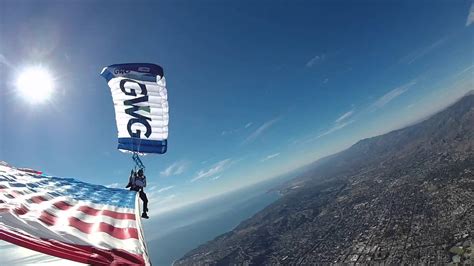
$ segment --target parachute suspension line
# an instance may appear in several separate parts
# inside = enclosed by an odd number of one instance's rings
[[[142,169],[145,170],[145,167],[139,156],[139,152],[135,151],[136,150],[140,151],[141,141],[141,139],[139,139],[138,145],[137,147],[136,145],[137,149],[135,149],[135,143],[136,142],[132,141],[132,150],[134,150],[132,157],[132,158],[135,163],[134,169],[135,173],[138,169]]]
[[[145,167],[140,158],[137,152],[134,152],[132,156],[132,158],[135,163],[135,171],[137,167],[140,169],[145,169]]]
[[[132,159],[134,160],[135,164],[135,171],[137,171],[137,168],[145,170],[145,167],[141,160],[139,156],[139,152],[133,152]],[[136,150],[140,151],[141,141],[141,139],[138,140],[138,145]],[[133,143],[132,146],[134,143],[133,141]],[[134,148],[133,146],[131,147]],[[134,150],[136,149],[132,149]]]

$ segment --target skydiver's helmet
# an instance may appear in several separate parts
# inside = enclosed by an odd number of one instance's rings
[[[144,174],[144,173],[143,169],[139,169],[137,173],[138,175],[138,176],[142,177]]]

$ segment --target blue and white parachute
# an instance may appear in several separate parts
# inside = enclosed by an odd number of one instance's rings
[[[144,63],[130,63],[128,64],[117,64],[106,67],[102,70],[101,74],[106,80],[111,90],[114,104],[117,128],[118,130],[118,149],[140,154],[153,153],[164,154],[167,149],[169,110],[167,96],[166,82],[162,67],[154,64]]]

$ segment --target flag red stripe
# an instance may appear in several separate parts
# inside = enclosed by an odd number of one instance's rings
[[[98,232],[103,232],[108,234],[118,239],[126,239],[133,238],[138,239],[138,232],[136,228],[117,228],[109,224],[102,222],[100,222],[98,227],[95,227],[93,223],[84,222],[79,219],[75,217],[69,217],[69,225],[85,233],[92,233],[94,229]]]
[[[82,206],[77,209],[89,215],[95,216],[100,214],[103,215],[108,216],[112,218],[118,219],[122,219],[135,220],[135,214],[131,213],[123,213],[107,210],[100,210],[87,206]]]
[[[40,203],[44,201],[45,201],[49,200],[42,196],[36,196],[32,197],[26,201],[31,201],[31,202],[39,204]]]
[[[28,211],[29,213],[29,209],[26,206],[22,204],[21,207],[17,208],[14,209],[15,214],[19,215],[23,215],[27,213]]]
[[[18,232],[11,232],[0,229],[0,238],[13,244],[43,253],[61,258],[92,265],[109,265],[113,264],[118,265],[144,265],[145,263],[143,256],[118,249],[113,249],[109,250],[97,248],[90,246],[71,244],[53,240],[35,238]]]
[[[41,221],[50,226],[54,225],[57,221],[57,216],[54,215],[46,211],[43,211],[39,219]]]
[[[64,201],[59,201],[55,203],[52,205],[61,210],[67,210],[73,206],[73,205],[70,204]]]

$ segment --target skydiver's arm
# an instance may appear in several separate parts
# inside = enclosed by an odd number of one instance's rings
[[[143,187],[146,187],[146,176],[144,176],[144,181],[143,179],[144,183]]]

